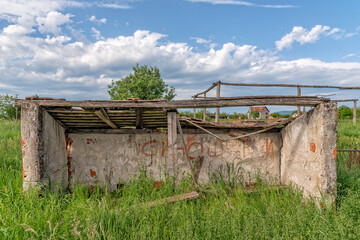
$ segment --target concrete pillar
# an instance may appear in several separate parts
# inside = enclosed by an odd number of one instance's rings
[[[174,176],[176,176],[176,172],[177,158],[176,154],[177,150],[177,146],[176,142],[177,138],[177,113],[175,112],[168,112],[167,118],[168,120],[168,167],[172,167]]]
[[[297,87],[297,96],[301,96],[301,88],[299,87]],[[298,106],[297,109],[297,116],[299,117],[301,113],[300,106]]]
[[[336,179],[337,181],[336,164],[337,120],[336,114],[337,108],[337,103],[324,103],[319,105],[314,109],[307,112],[287,126],[282,130],[283,144],[281,152],[281,162],[280,166],[281,178],[281,182],[286,184],[293,183],[303,189],[305,196],[311,196],[316,198],[321,202],[323,197],[329,203],[334,202],[337,191]]]
[[[353,125],[356,125],[356,115],[357,101],[354,101],[353,117]]]
[[[203,120],[205,123],[206,119],[206,108],[203,109],[204,113],[203,116]],[[206,101],[206,93],[204,93],[204,98]]]
[[[26,190],[33,186],[36,186],[39,182],[42,176],[43,162],[43,138],[42,140],[43,122],[44,110],[36,104],[31,102],[28,102],[22,105],[21,118],[22,151],[23,159],[23,190]]]

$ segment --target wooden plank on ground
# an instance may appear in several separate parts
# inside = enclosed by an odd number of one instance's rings
[[[150,208],[160,205],[171,204],[179,201],[190,200],[196,199],[199,198],[199,193],[195,192],[190,192],[174,196],[157,200],[150,202],[144,203],[141,205],[140,206],[143,207],[152,207]],[[135,207],[140,207],[138,206],[140,205],[133,206]]]

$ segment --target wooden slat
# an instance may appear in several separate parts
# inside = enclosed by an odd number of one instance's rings
[[[73,127],[80,126],[99,126],[103,127],[104,126],[108,126],[107,124],[103,123],[68,123],[64,125],[69,126],[75,126]]]
[[[135,111],[120,110],[107,110],[108,115],[115,114],[120,114],[118,113],[125,114],[135,114]]]
[[[64,113],[68,114],[66,113],[79,114],[93,114],[93,112],[89,111],[80,111],[64,110],[48,109],[46,109],[47,112],[52,113]]]

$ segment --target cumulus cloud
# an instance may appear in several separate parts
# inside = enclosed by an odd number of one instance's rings
[[[127,75],[136,63],[145,64],[159,67],[163,77],[168,83],[176,87],[179,99],[189,98],[195,91],[204,89],[213,82],[220,80],[232,82],[258,82],[314,84],[314,78],[317,84],[337,84],[357,85],[360,72],[360,62],[333,62],[329,63],[314,59],[300,59],[292,61],[280,61],[276,53],[268,50],[263,50],[251,45],[237,45],[233,43],[227,43],[215,49],[201,52],[195,52],[192,47],[185,43],[166,41],[167,36],[159,33],[139,30],[132,35],[103,39],[92,43],[72,42],[65,36],[47,37],[43,39],[23,35],[19,37],[4,32],[0,34],[0,75],[3,76],[0,88],[0,92],[8,92],[21,93],[22,96],[34,94],[73,98],[107,98],[106,86],[113,79],[119,79]],[[231,91],[226,93],[231,95]]]
[[[9,1],[0,1],[0,18],[8,20],[9,24],[0,30],[0,93],[20,93],[22,97],[37,94],[41,96],[64,97],[71,99],[107,99],[107,85],[114,79],[119,79],[127,75],[136,63],[159,67],[166,82],[175,86],[179,99],[186,99],[196,92],[206,89],[213,81],[290,83],[313,84],[316,78],[316,84],[349,85],[358,85],[360,73],[360,62],[325,62],[320,60],[307,58],[290,61],[281,61],[276,51],[260,49],[255,46],[226,43],[216,47],[213,41],[196,37],[192,38],[199,44],[204,44],[210,47],[200,52],[187,43],[170,41],[166,35],[155,32],[139,30],[128,36],[121,35],[113,38],[104,38],[99,30],[93,27],[91,33],[96,41],[89,41],[83,31],[71,25],[71,15],[62,12],[67,6],[85,7],[99,3],[95,1],[82,2],[76,1],[13,0]],[[342,30],[319,25],[310,30],[295,26],[293,31],[276,43],[279,50],[290,47],[296,42],[303,44],[316,41],[322,36],[334,36]],[[102,1],[107,4],[125,4],[130,1]],[[240,95],[242,90],[232,92],[224,89],[227,95]],[[107,22],[94,16],[88,20],[93,21]],[[74,39],[64,34],[64,26]],[[34,30],[45,34],[33,36]]]
[[[258,4],[247,1],[235,0],[189,0],[187,1],[191,2],[208,3],[214,5],[234,5],[243,6],[254,7],[273,8],[291,8],[298,7],[294,5],[290,5],[282,4],[284,5],[266,4]]]
[[[55,11],[51,11],[45,16],[47,17],[37,17],[36,20],[38,27],[39,32],[44,33],[49,33],[58,34],[62,31],[59,27],[59,26],[72,21],[70,19],[71,15],[69,14],[63,15],[62,13]]]
[[[308,30],[300,26],[295,26],[292,31],[288,34],[281,38],[281,40],[275,42],[277,50],[282,50],[285,48],[291,48],[293,43],[296,42],[300,43],[302,45],[308,43],[313,43],[317,41],[318,41],[321,36],[331,36],[339,32],[341,30],[337,28],[332,28],[332,29],[328,26],[316,25],[310,30]]]

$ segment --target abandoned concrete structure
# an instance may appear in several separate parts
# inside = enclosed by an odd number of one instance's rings
[[[131,176],[144,166],[159,180],[164,177],[164,171],[177,178],[191,172],[188,163],[202,159],[202,166],[198,173],[199,182],[209,181],[209,175],[220,166],[230,162],[244,169],[244,181],[253,181],[252,177],[259,173],[263,178],[287,184],[293,183],[303,189],[306,195],[320,197],[322,193],[328,200],[334,200],[336,193],[336,167],[335,160],[337,133],[337,105],[326,98],[308,97],[273,96],[271,97],[247,97],[167,101],[163,100],[143,101],[138,100],[124,101],[70,101],[51,99],[38,99],[16,100],[16,105],[22,106],[21,121],[23,160],[23,186],[25,190],[34,185],[52,183],[65,188],[77,183],[90,184],[103,183],[114,189],[123,181],[128,181]],[[260,105],[265,104],[273,105],[310,106],[315,108],[297,119],[268,121],[245,121],[218,123],[208,123],[194,119],[177,117],[177,108],[201,108]]]

